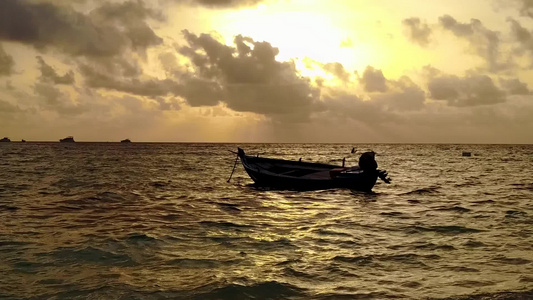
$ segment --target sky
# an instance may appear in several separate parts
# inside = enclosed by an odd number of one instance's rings
[[[74,136],[77,141],[117,141],[128,138],[135,142],[278,142],[359,143],[533,143],[533,0],[408,0],[398,1],[370,0],[0,0],[0,135],[16,140],[55,141],[66,136]]]

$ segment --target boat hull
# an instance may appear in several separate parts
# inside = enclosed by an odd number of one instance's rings
[[[344,168],[340,166],[285,160],[253,157],[245,155],[243,150],[239,155],[242,165],[250,177],[258,186],[262,186],[282,189],[299,190],[316,190],[321,189],[344,188],[367,192],[371,191],[376,183],[378,176],[378,171],[364,171],[357,168]],[[283,167],[288,171],[283,174],[273,172],[274,168],[278,170]],[[309,175],[299,176],[295,176],[290,174],[300,174],[309,172]]]

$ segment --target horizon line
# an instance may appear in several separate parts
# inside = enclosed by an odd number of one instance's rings
[[[533,145],[533,143],[486,143],[446,142],[242,142],[198,141],[132,141],[124,144],[344,144],[348,145],[353,144],[386,144],[409,145],[419,144],[434,145]],[[116,141],[96,141],[86,140],[70,142],[61,142],[58,140],[12,140],[8,142],[2,142],[0,144],[9,143],[60,143],[65,144],[88,143],[122,143],[120,140]]]

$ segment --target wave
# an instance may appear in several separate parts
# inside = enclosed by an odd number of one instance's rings
[[[457,205],[455,205],[448,207],[443,207],[437,208],[434,210],[441,211],[449,211],[461,213],[466,213],[471,211],[470,209],[462,207]]]
[[[406,295],[398,294],[391,294],[384,292],[379,292],[359,293],[353,292],[355,293],[329,293],[319,294],[312,298],[318,300],[337,300],[337,299],[341,300],[346,299],[346,300],[357,299],[406,299],[410,298]]]
[[[239,259],[228,260],[208,259],[202,259],[182,258],[174,259],[167,262],[166,264],[170,265],[174,265],[178,266],[182,268],[194,269],[198,268],[199,269],[210,269],[217,268],[223,266],[234,265],[239,264],[243,262],[243,260]]]
[[[209,227],[224,228],[222,229],[231,228],[241,229],[244,228],[251,228],[255,226],[251,225],[248,225],[235,223],[231,222],[221,221],[200,221],[199,223],[202,225]]]
[[[336,256],[332,259],[335,261],[348,263],[357,265],[362,266],[366,266],[379,267],[381,262],[395,262],[407,264],[415,264],[425,266],[421,259],[434,260],[442,258],[437,254],[424,255],[420,255],[412,253],[405,253],[407,254],[381,255],[372,255],[356,256],[352,257],[348,256]]]
[[[240,299],[244,300],[253,299],[282,299],[302,297],[306,295],[305,289],[297,287],[287,283],[283,283],[276,281],[267,281],[250,285],[230,284],[220,287],[215,288],[209,291],[203,292],[197,291],[183,298],[185,299],[198,300],[229,300]],[[204,290],[210,287],[202,287],[201,290]]]
[[[444,226],[431,226],[427,227],[414,225],[415,226],[408,226],[406,230],[408,233],[425,232],[434,232],[444,234],[460,234],[477,233],[485,231],[483,230],[454,225]]]
[[[431,186],[431,187],[416,189],[399,195],[423,195],[440,194],[441,192],[439,191],[440,187],[435,186]]]
[[[117,266],[130,267],[138,264],[129,255],[116,253],[92,247],[91,246],[80,249],[72,248],[60,248],[48,254],[57,260],[69,264],[77,264],[81,262],[91,264],[113,266]]]
[[[431,298],[434,300],[438,300],[436,299],[443,300],[528,300],[533,299],[533,289],[528,291],[506,291],[490,293],[486,293],[469,295],[455,296],[443,298]]]
[[[498,257],[493,258],[494,261],[500,262],[505,264],[514,265],[521,265],[530,264],[531,262],[531,260],[526,259],[517,257],[513,258],[501,255],[496,256]]]

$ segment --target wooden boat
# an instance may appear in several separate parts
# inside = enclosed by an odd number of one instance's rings
[[[0,142],[10,142],[11,140],[7,137],[5,137],[1,139]]]
[[[122,143],[131,143],[131,140],[129,139],[125,139],[120,141]]]
[[[71,143],[75,142],[73,136],[69,136],[65,138],[58,140],[61,142],[66,142]]]
[[[326,164],[257,157],[246,155],[243,149],[238,148],[238,155],[247,173],[257,185],[276,188],[300,190],[309,190],[339,188],[347,188],[367,192],[371,191],[376,183],[378,177],[385,181],[386,183],[390,183],[387,172],[383,170],[378,170],[374,152],[367,152],[362,154],[359,160],[359,166],[348,167]]]

